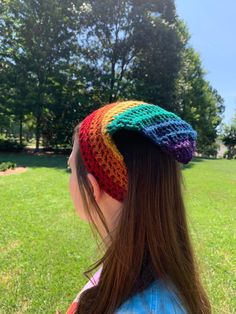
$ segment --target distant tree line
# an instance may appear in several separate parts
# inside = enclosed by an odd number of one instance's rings
[[[13,131],[18,135],[20,144],[35,134],[37,150],[42,139],[46,147],[68,147],[71,143],[72,128],[91,111],[106,103],[127,99],[137,99],[153,103],[176,113],[189,122],[198,133],[198,152],[203,153],[213,146],[217,135],[217,127],[221,122],[224,109],[223,99],[205,78],[205,73],[199,56],[189,44],[189,33],[185,23],[177,16],[174,0],[119,0],[82,0],[2,0],[0,4],[0,133],[8,136]]]
[[[219,137],[227,148],[228,149],[225,153],[225,157],[229,158],[227,159],[232,159],[232,158],[236,159],[236,111],[232,119],[232,123],[230,124],[223,124],[223,129]]]

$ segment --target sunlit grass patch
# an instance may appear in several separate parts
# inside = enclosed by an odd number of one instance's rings
[[[80,221],[74,211],[68,188],[69,174],[66,170],[66,157],[60,156],[32,156],[20,154],[9,154],[9,159],[29,168],[27,172],[14,176],[8,176],[0,178],[0,277],[0,314],[17,313],[54,313],[57,308],[64,313],[71,302],[87,280],[81,273],[97,258],[94,241],[89,228],[85,223]],[[190,229],[200,266],[203,281],[209,294],[215,313],[232,314],[236,308],[234,292],[236,273],[235,275],[236,255],[235,249],[236,177],[236,160],[217,160],[197,159],[190,163],[183,171],[186,186],[185,197],[188,214]],[[1,154],[0,159],[5,159],[7,155]]]

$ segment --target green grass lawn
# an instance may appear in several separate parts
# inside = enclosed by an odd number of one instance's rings
[[[54,313],[57,308],[64,313],[71,302],[87,280],[81,273],[97,258],[96,247],[88,226],[75,215],[73,205],[69,195],[68,184],[69,174],[66,170],[66,156],[34,156],[19,154],[0,154],[0,161],[9,160],[30,168],[24,173],[0,177],[0,313]],[[199,261],[203,280],[209,294],[215,313],[235,313],[236,306],[234,291],[236,284],[236,275],[235,271],[236,259],[235,245],[236,179],[236,160],[218,160],[196,159],[183,170],[186,187],[185,195],[191,232]]]

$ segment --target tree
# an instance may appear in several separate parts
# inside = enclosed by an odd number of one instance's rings
[[[138,99],[159,105],[178,114],[189,122],[198,132],[198,152],[210,152],[216,137],[217,128],[221,121],[221,115],[224,110],[223,100],[206,79],[199,55],[189,45],[189,32],[183,21],[176,15],[174,0],[102,0],[71,0],[3,0],[0,5],[0,102],[2,129],[10,129],[12,124],[18,126],[21,143],[26,125],[35,126],[36,148],[38,150],[40,138],[43,138],[43,145],[56,147],[60,145],[66,147],[71,138],[73,126],[93,110],[106,103],[126,99]]]
[[[180,116],[190,123],[197,132],[198,133],[197,142],[197,152],[207,155],[211,152],[217,137],[217,128],[220,124],[222,120],[222,115],[225,108],[223,99],[205,78],[205,72],[202,67],[201,61],[199,56],[192,47],[188,47],[183,51],[182,60],[182,64],[176,84],[175,94],[177,107],[178,107]]]
[[[119,1],[111,0],[101,1],[89,0],[84,2],[78,9],[80,22],[82,27],[79,40],[85,68],[90,79],[87,83],[93,97],[101,104],[123,98],[136,98],[151,101],[157,104],[161,102],[164,107],[170,105],[171,101],[171,91],[175,83],[175,78],[179,70],[180,61],[178,56],[181,45],[175,27],[175,11],[174,0],[156,1],[151,0],[147,1]]]
[[[185,43],[179,35],[178,30],[178,22],[176,15],[174,1],[163,1],[161,6],[160,2],[152,1],[147,4],[143,2],[138,9],[138,18],[135,19],[134,28],[135,33],[134,38],[135,42],[136,56],[130,77],[132,83],[133,90],[131,94],[133,98],[144,99],[144,100],[161,106],[168,110],[178,112],[174,99],[174,92],[176,81],[181,65],[181,53],[185,46]]]
[[[231,124],[229,125],[224,124],[223,131],[221,137],[224,144],[227,146],[228,150],[227,155],[228,159],[230,159],[234,157],[235,154],[236,156],[236,113],[235,113]]]
[[[23,116],[23,106],[27,97],[30,101],[27,107],[29,112],[32,111],[36,120],[36,149],[38,149],[41,134],[42,124],[44,120],[44,114],[53,102],[53,90],[51,82],[57,82],[56,77],[60,74],[63,64],[67,64],[67,68],[69,68],[72,54],[74,54],[77,48],[77,42],[76,33],[77,21],[73,1],[45,0],[26,0],[24,1],[16,0],[5,1],[5,9],[3,18],[7,36],[3,37],[4,46],[8,46],[9,50],[5,49],[3,58],[6,62],[10,62],[12,68],[17,76],[17,86],[13,86],[14,90],[14,95],[11,99],[15,99],[14,104],[20,108],[20,116]],[[23,85],[18,81],[22,81]]]

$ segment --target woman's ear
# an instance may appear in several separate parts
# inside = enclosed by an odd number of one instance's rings
[[[97,180],[96,179],[90,172],[89,174],[88,172],[87,177],[92,187],[93,191],[94,197],[97,203],[99,201],[101,197],[102,191]]]

